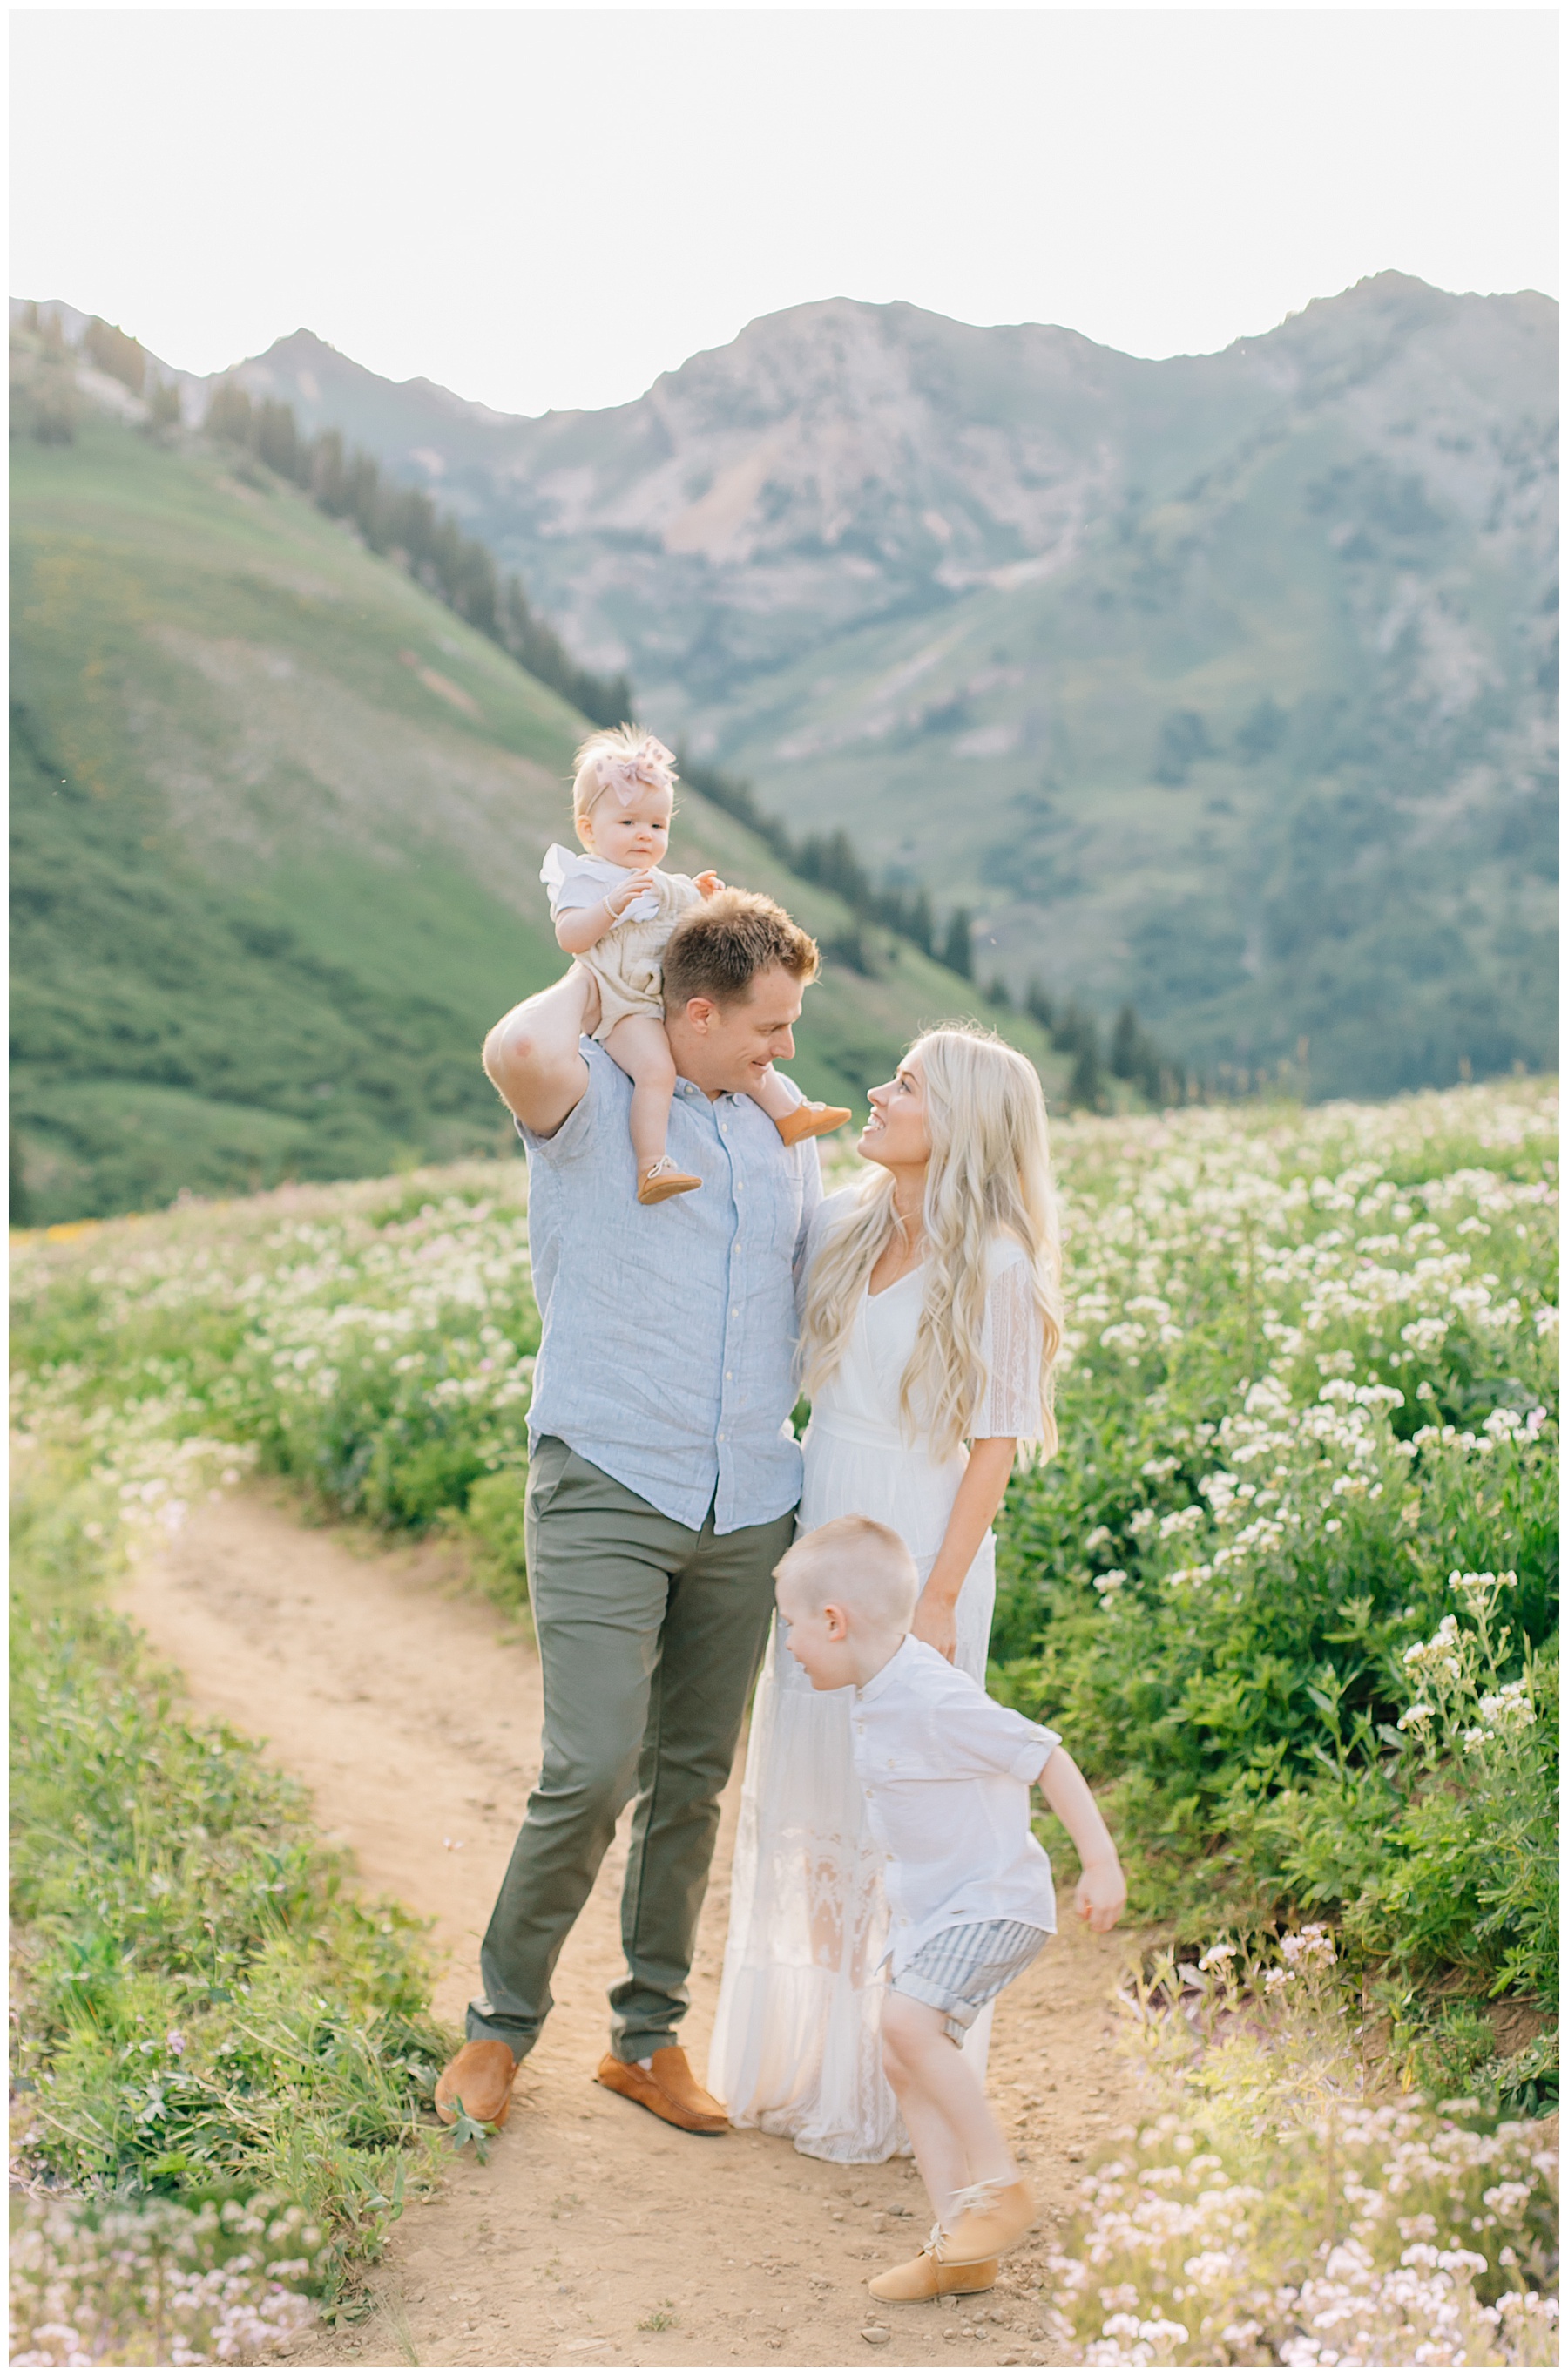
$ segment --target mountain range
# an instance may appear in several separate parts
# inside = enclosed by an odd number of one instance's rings
[[[1317,1090],[1375,1091],[1553,1056],[1556,305],[1538,295],[1454,296],[1389,271],[1214,355],[1141,361],[1044,325],[974,328],[913,308],[832,300],[765,318],[612,410],[509,418],[423,381],[387,383],[302,330],[237,369],[248,387],[288,399],[309,426],[337,425],[398,475],[429,489],[521,576],[579,658],[629,672],[660,732],[753,782],[763,809],[802,827],[846,824],[880,874],[976,905],[984,969],[1114,1003],[1132,995],[1190,1063],[1269,1063],[1306,1044]]]
[[[759,807],[797,831],[847,826],[879,880],[974,907],[980,972],[1113,1006],[1132,997],[1177,1058],[1196,1068],[1292,1066],[1319,1093],[1372,1093],[1555,1059],[1556,305],[1539,295],[1455,296],[1387,271],[1214,355],[1143,361],[1045,325],[974,328],[909,306],[829,300],[762,319],[615,409],[509,417],[424,381],[383,380],[303,329],[210,381],[178,374],[187,419],[198,421],[220,376],[291,403],[304,428],[338,427],[396,476],[428,491],[521,577],[580,660],[632,674],[645,719],[706,763],[751,780]]]

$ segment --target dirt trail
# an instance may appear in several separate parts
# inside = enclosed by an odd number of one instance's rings
[[[965,2310],[938,2304],[887,2311],[888,2342],[866,2342],[868,2275],[919,2248],[925,2202],[909,2163],[844,2170],[754,2132],[689,2140],[591,2083],[606,2041],[605,1990],[620,1969],[617,1915],[623,1836],[561,1958],[554,2012],[520,2075],[512,2118],[482,2169],[466,2156],[436,2200],[410,2206],[375,2278],[378,2312],[350,2336],[314,2338],[301,2363],[520,2366],[963,2366],[1046,2364],[1037,2292],[1041,2254],[1081,2156],[1102,2128],[1134,2109],[1125,2067],[1109,2052],[1108,1993],[1127,1951],[1064,1917],[1062,1935],[997,2007],[990,2083],[1047,2215],[1035,2239],[1005,2265],[1003,2285]],[[536,1654],[431,1550],[389,1552],[299,1525],[281,1503],[250,1492],[196,1509],[185,1531],[135,1575],[122,1604],[184,1674],[194,1704],[266,1739],[268,1755],[310,1786],[323,1830],[351,1847],[365,1884],[434,1918],[442,1963],[435,2009],[455,2023],[474,1984],[480,1939],[537,1765],[540,1703]],[[726,1923],[738,1774],[732,1783],[702,1928],[685,2041],[700,2075],[712,2022]]]

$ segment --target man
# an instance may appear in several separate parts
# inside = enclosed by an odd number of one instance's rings
[[[793,1402],[794,1275],[821,1190],[816,1151],[809,1140],[790,1147],[747,1093],[768,1065],[793,1055],[792,1028],[818,965],[814,943],[770,899],[729,889],[683,919],[663,955],[666,1026],[679,1076],[670,1125],[670,1153],[703,1187],[657,1207],[638,1205],[628,1122],[632,1084],[599,1045],[576,1038],[562,984],[504,1016],[485,1042],[484,1065],[515,1116],[529,1154],[533,1272],[544,1327],[529,1413],[530,1465],[525,1518],[529,1589],[545,1687],[542,1764],[481,1952],[483,1991],[468,2008],[468,2041],[436,2084],[440,2117],[505,2121],[517,2062],[532,2047],[551,2005],[550,1977],[629,1799],[637,1800],[621,1911],[627,1972],[612,1990],[612,2042],[597,2077],[681,2129],[711,2135],[728,2127],[723,2107],[695,2081],[677,2037],[719,1808],[772,1610],[772,1571],[791,1539],[802,1464],[788,1421]]]

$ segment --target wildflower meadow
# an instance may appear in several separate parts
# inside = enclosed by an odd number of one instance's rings
[[[1057,1459],[1016,1477],[1004,1517],[992,1688],[1061,1730],[1099,1788],[1126,1852],[1137,1918],[1170,1948],[1128,1975],[1124,2043],[1146,2070],[1150,2119],[1106,2150],[1047,2289],[1063,2356],[1094,2364],[1538,2364],[1551,2325],[1550,2162],[1536,2123],[1557,2100],[1555,1099],[1518,1079],[1376,1107],[1214,1108],[1058,1126],[1069,1318]],[[360,1905],[279,1782],[229,1733],[173,1721],[164,1683],[102,1602],[101,1585],[138,1544],[257,1468],[291,1479],[313,1509],[462,1537],[486,1589],[520,1604],[527,1404],[537,1342],[521,1164],[479,1164],[26,1236],[14,1245],[19,1987],[23,2164],[36,2188],[125,2207],[154,2198],[194,2218],[220,2195],[294,2205],[320,2237],[301,2291],[325,2293],[433,2166],[418,2107],[435,2059],[418,1934],[394,1909]],[[103,2251],[46,2213],[28,2230],[30,2364],[57,2364],[42,2326],[80,2327],[48,2271]],[[212,2319],[186,2345],[195,2361],[226,2355]]]

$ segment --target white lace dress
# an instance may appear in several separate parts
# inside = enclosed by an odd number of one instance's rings
[[[909,2150],[895,2100],[881,2071],[879,2032],[888,1913],[849,1751],[850,1692],[814,1693],[776,1624],[754,1700],[734,1862],[731,1920],[707,2080],[736,2124],[791,2137],[801,2152],[836,2162],[875,2162]],[[944,1536],[967,1455],[937,1463],[923,1438],[909,1443],[899,1426],[899,1393],[922,1305],[923,1267],[862,1301],[842,1367],[817,1398],[805,1439],[802,1531],[845,1514],[862,1513],[895,1527],[909,1543],[924,1584]],[[990,1247],[985,1341],[987,1384],[970,1434],[1030,1436],[1038,1430],[1041,1346],[1025,1255],[1014,1241],[1000,1238]],[[995,1588],[993,1536],[987,1534],[956,1601],[956,1664],[983,1683]],[[991,2026],[989,2007],[968,2033],[964,2050],[984,2069]],[[813,1228],[814,1243],[843,1209],[851,1189],[824,1202]]]

